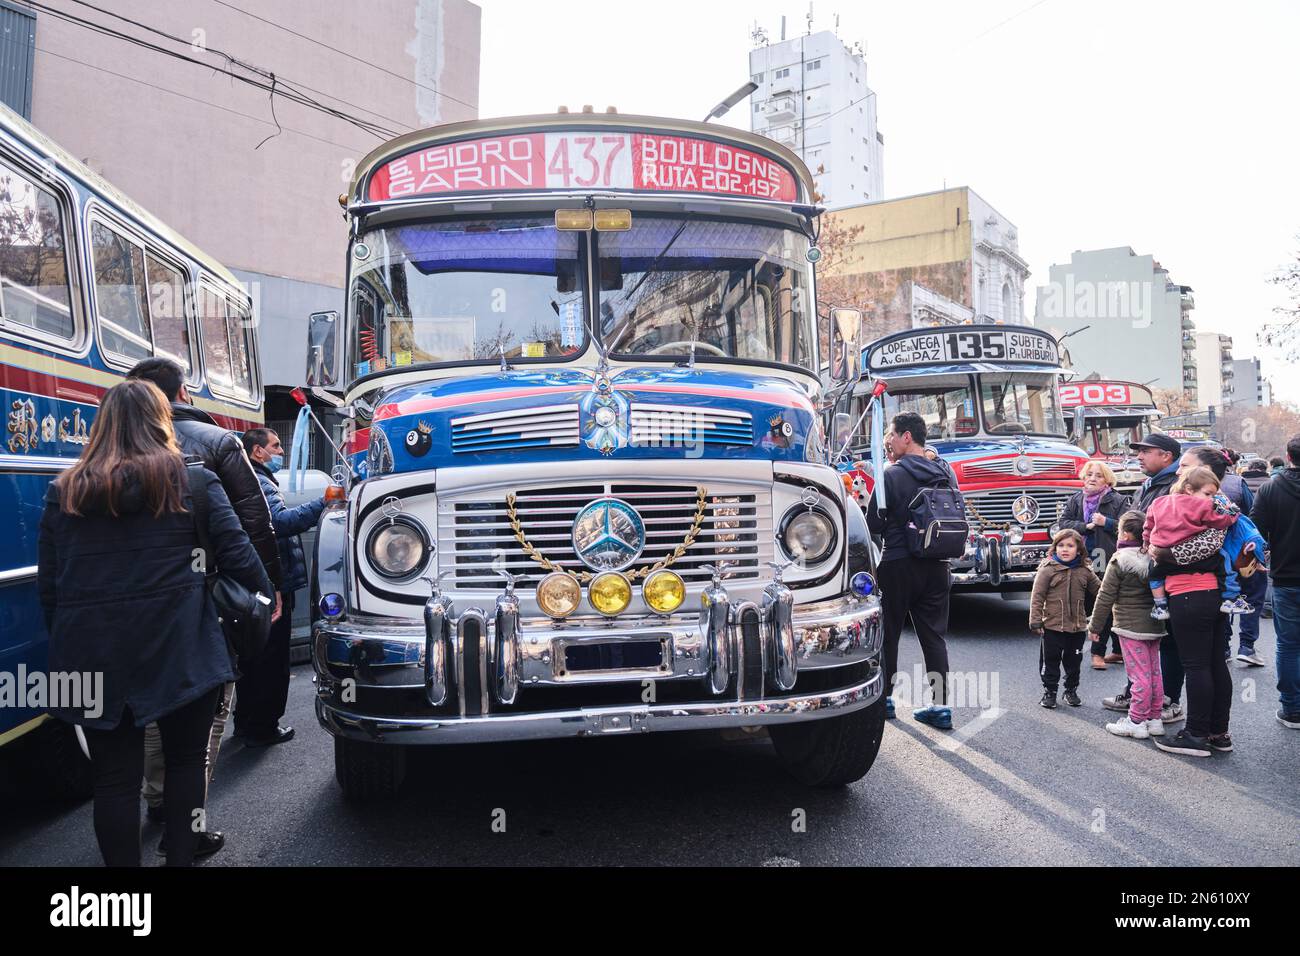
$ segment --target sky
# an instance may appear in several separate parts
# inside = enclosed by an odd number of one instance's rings
[[[1256,343],[1256,333],[1286,296],[1266,279],[1300,254],[1300,192],[1293,179],[1300,166],[1300,72],[1293,49],[1300,36],[1300,4],[1292,0],[1244,0],[1232,5],[1204,0],[893,0],[815,0],[812,30],[837,29],[844,41],[865,43],[868,83],[877,94],[887,198],[967,184],[1018,226],[1022,256],[1030,263],[1025,308],[1030,309],[1052,263],[1068,262],[1073,250],[1128,246],[1161,262],[1173,281],[1195,289],[1197,328],[1233,335],[1235,357],[1259,356],[1279,398],[1300,403],[1300,378],[1278,352]],[[474,0],[483,10],[480,116],[554,112],[558,105],[698,119],[746,80],[755,22],[777,39],[784,14],[789,38],[807,31],[808,3],[660,0],[651,6],[622,0]],[[740,104],[722,122],[748,129],[748,106]]]

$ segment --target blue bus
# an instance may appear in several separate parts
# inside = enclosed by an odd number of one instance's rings
[[[842,785],[867,773],[879,746],[885,716],[880,619],[864,516],[847,498],[826,446],[814,269],[817,214],[810,173],[798,157],[769,139],[735,130],[667,118],[563,114],[453,124],[416,132],[379,148],[360,163],[348,197],[348,312],[316,314],[309,323],[309,386],[335,393],[358,478],[318,527],[312,605],[318,719],[335,738],[336,776],[349,800],[391,795],[400,784],[410,748],[458,743],[744,727],[765,727],[782,762],[807,785]]]
[[[40,686],[47,664],[48,642],[36,588],[38,534],[47,484],[76,459],[87,440],[100,397],[143,357],[166,354],[188,371],[187,387],[196,405],[226,427],[243,431],[264,420],[251,298],[229,270],[190,244],[12,111],[0,106],[0,396],[5,426],[0,438],[0,722],[0,760],[21,793],[63,797],[89,797],[92,779],[81,732],[42,713]]]

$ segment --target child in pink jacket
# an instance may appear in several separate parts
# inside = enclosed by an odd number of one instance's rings
[[[1155,499],[1148,508],[1143,529],[1143,542],[1154,561],[1150,581],[1154,602],[1151,617],[1166,621],[1169,617],[1165,578],[1171,566],[1184,566],[1196,563],[1216,554],[1223,546],[1227,531],[1239,517],[1239,510],[1224,499],[1215,499],[1220,487],[1220,481],[1208,467],[1201,466],[1192,469],[1176,482],[1168,495]]]

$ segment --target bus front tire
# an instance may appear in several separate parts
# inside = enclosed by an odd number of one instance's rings
[[[869,706],[842,716],[797,723],[772,725],[769,732],[778,757],[792,776],[806,786],[821,788],[843,787],[864,777],[873,764],[880,747],[885,721],[885,701],[883,695]]]
[[[335,736],[334,741],[336,778],[346,800],[357,805],[396,797],[406,773],[406,747],[372,743]]]

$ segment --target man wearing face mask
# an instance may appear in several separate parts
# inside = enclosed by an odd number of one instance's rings
[[[286,742],[294,736],[294,729],[278,724],[286,709],[290,674],[290,644],[295,591],[307,585],[306,562],[300,534],[316,526],[325,505],[323,496],[291,509],[286,507],[275,475],[284,465],[284,450],[277,432],[266,428],[255,428],[243,433],[243,444],[268,505],[275,533],[283,574],[280,596],[283,614],[273,623],[266,646],[255,660],[248,662],[237,685],[234,721],[236,737],[242,738],[246,746],[265,746]]]

